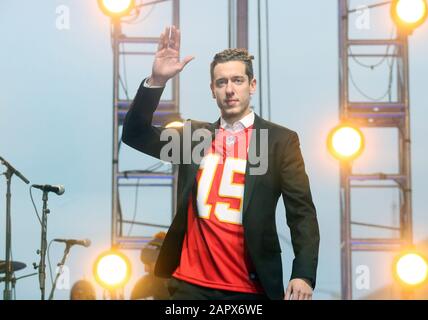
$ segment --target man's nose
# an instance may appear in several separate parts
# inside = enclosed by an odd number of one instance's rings
[[[234,91],[233,85],[230,81],[227,83],[226,90],[227,95],[233,95]]]

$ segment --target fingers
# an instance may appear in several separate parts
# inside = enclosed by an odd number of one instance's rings
[[[166,27],[163,33],[161,34],[158,45],[158,52],[165,50],[165,52],[162,52],[162,55],[166,54],[169,57],[179,57],[180,46],[181,36],[180,30],[174,26]],[[186,56],[183,60],[176,65],[181,72],[187,64],[195,58],[192,56]]]
[[[292,292],[292,290],[291,286],[288,286],[286,292],[284,299],[285,300],[290,300]]]
[[[164,33],[161,33],[159,40],[158,45],[157,51],[162,51],[160,50],[164,49]]]
[[[172,27],[166,27],[163,33],[161,34],[160,39],[158,46],[158,50],[167,49],[172,49],[178,51],[180,50],[181,37],[181,33],[179,29],[174,26],[170,26]]]
[[[312,300],[312,293],[300,288],[296,288],[292,285],[288,287],[285,294],[284,300]]]
[[[302,294],[302,296],[300,300],[312,300],[312,294],[307,293],[303,293],[305,294]]]
[[[181,65],[181,70],[184,69],[184,68],[188,63],[194,59],[194,57],[192,56],[187,56],[182,60]]]
[[[299,290],[301,291],[298,291],[294,294],[292,295],[296,297],[296,298],[292,300],[312,300],[312,293],[304,290]]]
[[[306,293],[302,291],[296,291],[292,293],[291,300],[311,300],[312,295],[308,293]]]
[[[168,33],[169,35],[168,27],[166,27],[164,31],[165,32],[162,32],[159,38],[158,49],[158,51],[160,51],[167,48],[168,46]]]
[[[171,48],[171,49],[179,51],[180,49],[180,42],[181,37],[180,30],[175,27],[176,26],[172,26],[170,27],[166,27],[164,31],[160,36],[160,39],[158,45],[158,51],[165,49]]]
[[[300,300],[300,292],[296,291],[293,291],[291,300]]]
[[[161,36],[160,40],[161,46],[161,50],[163,49],[167,49],[169,44],[169,38],[170,28],[168,27],[167,26]]]
[[[172,48],[175,50],[179,51],[180,49],[181,35],[180,30],[173,26],[173,31],[174,31],[172,35]]]

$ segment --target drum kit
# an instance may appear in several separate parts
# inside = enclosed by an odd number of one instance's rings
[[[11,268],[10,266],[10,268],[12,271],[13,272],[26,268],[26,264],[21,262],[14,261],[10,261]],[[6,272],[6,261],[2,260],[0,260],[0,274],[2,274]]]
[[[12,276],[16,270],[17,271],[18,271],[26,268],[26,264],[22,262],[14,261],[9,261],[9,270],[11,270]],[[37,275],[37,273],[33,273],[28,275],[27,275],[17,278],[13,276],[9,277],[12,289],[12,292],[15,287],[16,281],[23,278],[32,276]],[[0,276],[7,273],[8,267],[7,269],[8,264],[4,260],[0,260]],[[0,283],[4,281],[6,281],[7,277],[6,274],[4,277],[0,277]],[[5,293],[6,295],[6,290]]]

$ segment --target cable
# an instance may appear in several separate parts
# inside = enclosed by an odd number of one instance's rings
[[[348,48],[348,52],[351,56],[352,59],[359,65],[363,67],[368,68],[372,70],[382,64],[387,60],[389,54],[389,50],[391,46],[389,43],[386,48],[386,51],[384,57],[381,58],[377,63],[369,65],[368,64],[364,64],[360,59],[358,59],[354,56],[350,45]],[[393,38],[393,34],[395,29],[394,26],[391,29],[389,40]]]
[[[48,245],[47,254],[49,270],[50,278],[51,282],[51,286],[53,286],[53,281],[52,268],[50,258],[50,247],[53,241],[54,240],[51,240]]]
[[[121,85],[123,90],[124,90],[125,95],[128,101],[129,99],[130,101],[129,97],[128,92],[128,87],[126,83],[124,85],[124,83],[121,76],[119,75],[118,74],[119,81]],[[127,81],[125,77],[125,82]]]
[[[396,56],[397,46],[394,46],[394,50],[390,61],[388,59],[389,55],[389,51],[390,45],[388,45],[387,50],[384,57],[377,64],[369,66],[362,63],[355,59],[353,60],[361,66],[368,67],[372,70],[381,64],[386,60],[389,69],[388,80],[388,84],[386,92],[382,96],[378,98],[374,98],[364,93],[362,89],[357,85],[354,79],[350,68],[348,68],[349,77],[355,89],[363,96],[367,99],[374,102],[378,102],[383,100],[387,95],[390,103],[392,99],[391,92],[393,80],[393,66],[397,59]],[[390,38],[392,39],[395,28],[392,28]]]
[[[354,79],[350,68],[348,66],[349,79],[350,77],[351,82],[356,90],[363,96],[367,99],[374,102],[378,102],[383,100],[387,95],[389,99],[390,102],[391,100],[391,91],[393,79],[393,63],[396,59],[394,58],[391,64],[388,64],[389,68],[388,85],[386,92],[380,97],[378,98],[374,98],[370,96],[363,92],[363,91],[356,83]]]
[[[128,24],[135,24],[140,23],[147,19],[152,13],[157,4],[156,3],[152,5],[151,8],[147,14],[142,18],[138,20],[129,22],[125,21],[124,22]],[[138,10],[138,16],[140,12]]]
[[[393,79],[393,67],[397,60],[395,56],[397,51],[397,47],[395,47],[394,52],[394,56],[391,60],[391,62],[388,62],[389,72],[390,70],[389,74],[388,91],[389,89],[388,96],[388,100],[390,103],[392,99],[391,95],[391,91]]]
[[[123,81],[121,76],[118,73],[119,82],[125,94],[126,98],[128,101],[130,100],[128,92],[128,85],[127,81],[126,68],[125,56],[126,55],[122,54],[123,60],[122,65],[123,63],[123,69],[124,77],[125,81]],[[119,137],[118,142],[118,151],[120,151],[121,143],[121,137]],[[124,51],[124,45],[122,42],[123,48]]]
[[[387,57],[388,52],[381,58],[379,62],[370,65],[362,63],[361,61],[354,56],[352,50],[350,46],[348,50],[348,51],[354,61],[355,62],[359,65],[363,67],[368,68],[372,70],[384,63],[388,57],[388,55]],[[389,50],[389,46],[388,44],[387,51]]]
[[[122,23],[128,24],[132,24],[138,17],[140,12],[140,6],[138,5],[133,8],[135,9],[131,11],[131,14],[134,14],[129,16],[123,17],[122,18],[120,21]],[[126,21],[125,18],[128,18]]]
[[[136,187],[135,192],[134,211],[133,216],[131,220],[131,225],[128,231],[127,237],[128,235],[128,238],[131,234],[136,219],[138,204],[138,197],[139,193],[138,193],[140,185],[140,178],[138,178]],[[165,165],[166,164],[160,161],[152,165],[143,171],[148,172],[154,172]],[[161,171],[156,171],[156,173],[161,173]],[[163,173],[168,173],[165,171],[163,171]],[[125,170],[125,176],[126,174],[127,170],[126,172]]]
[[[123,72],[124,78],[124,82],[123,82],[121,77],[120,74],[118,75],[123,89],[125,93],[127,100],[130,100],[128,93],[128,85],[127,78],[126,63],[125,56],[123,53],[122,55]],[[125,51],[124,44],[125,43],[121,43],[123,52]]]
[[[121,137],[122,136],[118,137],[118,151],[120,151],[121,146],[122,142]]]
[[[262,57],[261,36],[261,4],[260,0],[258,0],[258,45],[259,63],[258,67],[259,71],[259,81],[260,83],[259,92],[260,117],[263,117],[263,107],[262,80]]]
[[[165,170],[157,170],[167,165],[169,165],[161,162],[159,162],[145,169],[141,170],[129,170],[123,171],[126,179],[128,174],[139,173],[164,173],[166,174],[171,173],[171,167],[168,168],[168,170],[164,169]]]
[[[365,7],[365,9],[371,9],[382,6],[387,5],[388,5],[392,2],[390,1],[387,1],[379,3],[370,5]],[[357,8],[350,10],[349,9],[348,2],[346,5],[347,10],[347,14],[353,13],[358,11],[361,9]]]
[[[30,197],[34,208],[36,213],[36,215],[39,221],[40,225],[42,225],[42,221],[41,220],[35,204],[34,201],[32,194],[32,187],[31,185],[29,189],[30,193]]]
[[[119,82],[125,94],[126,98],[128,101],[130,100],[128,90],[127,74],[126,67],[126,63],[125,56],[126,55],[122,54],[123,76],[123,80],[120,74],[118,74],[118,76]],[[129,24],[136,24],[141,22],[145,20],[151,15],[153,11],[156,6],[156,3],[151,6],[151,8],[147,14],[142,18],[138,20],[134,20],[139,16],[140,12],[140,8],[141,7],[137,6],[135,14],[130,20],[121,20],[122,23]],[[118,141],[118,149],[120,150],[122,140],[120,138]],[[110,31],[111,35],[111,39],[113,39],[113,35],[112,24],[111,25]],[[125,50],[125,44],[121,43],[123,53]],[[112,49],[113,47],[113,42],[112,44]]]
[[[134,212],[130,228],[129,229],[128,234],[127,236],[129,237],[132,231],[136,217],[137,213],[138,201],[138,191],[140,184],[140,179],[138,179],[135,191],[134,211]]]
[[[114,33],[114,26],[112,22],[110,25],[110,33],[111,47],[113,51],[114,49],[114,40],[113,42],[114,36],[113,37]]]
[[[232,1],[227,1],[229,2],[228,13],[228,46],[231,47],[232,47],[232,22],[233,8],[234,2]]]
[[[121,204],[120,197],[119,189],[118,185],[116,189],[117,197],[118,210],[119,220],[119,236],[122,236],[123,234],[123,222],[122,224],[123,217]]]
[[[378,102],[383,100],[388,94],[390,90],[390,88],[388,88],[384,94],[380,97],[378,98],[374,98],[368,95],[362,91],[363,90],[359,88],[353,78],[350,68],[348,68],[349,77],[355,89],[363,96],[367,99],[374,102]]]
[[[15,282],[12,287],[13,291],[14,300],[16,300],[16,284],[15,274],[15,270],[12,270],[12,281],[15,281]],[[11,259],[12,263],[14,261],[13,256],[13,250],[11,245],[10,251]]]
[[[123,82],[122,77],[118,73],[119,82],[125,94],[127,101],[129,101],[130,100],[128,92],[128,85],[127,81],[126,68],[125,56],[126,55],[122,54],[123,60],[122,64],[123,64],[124,81]],[[118,142],[118,151],[120,151],[121,143],[121,137],[119,137]],[[122,42],[123,47],[124,49],[124,45]]]
[[[164,163],[160,161],[156,163],[146,169],[148,171],[153,171],[165,165],[164,164]]]
[[[125,85],[124,82],[123,83],[122,78],[119,73],[118,75],[119,81],[125,94],[128,101],[130,100],[129,98],[128,91],[128,87],[127,82],[125,62],[125,58],[123,58],[123,62],[125,77]],[[118,137],[118,151],[120,151],[121,146],[122,142],[121,137],[122,136]]]
[[[270,77],[271,79],[270,72],[270,51],[269,22],[269,0],[266,0],[266,14],[265,12],[266,18],[265,16],[266,22],[266,38],[267,54],[266,52],[267,58],[267,89],[268,91],[267,96],[268,102],[267,100],[268,114],[268,120],[271,120],[271,94]]]

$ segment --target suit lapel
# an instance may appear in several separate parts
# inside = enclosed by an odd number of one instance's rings
[[[243,219],[245,219],[245,213],[247,209],[256,183],[259,176],[257,175],[251,175],[249,171],[251,166],[250,162],[247,157],[245,180],[244,194],[243,203]],[[256,150],[258,155],[260,152],[259,144],[257,142],[257,133],[256,135],[257,130],[261,128],[261,119],[256,113],[255,115],[254,123],[249,146],[248,150],[248,154],[256,154],[255,152]]]

